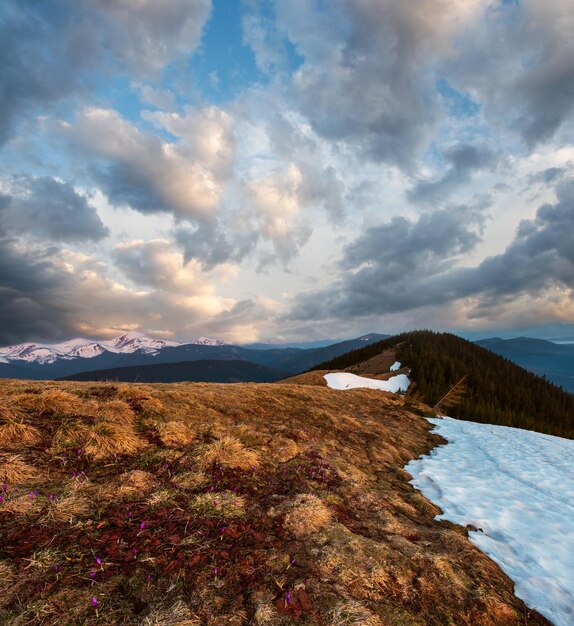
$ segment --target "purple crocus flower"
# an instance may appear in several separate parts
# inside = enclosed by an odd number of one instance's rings
[[[3,483],[2,488],[3,492],[6,493],[7,491],[7,483]]]
[[[289,604],[290,604],[291,600],[291,592],[289,591],[286,595],[286,603]]]
[[[0,504],[3,503],[4,499],[4,498],[1,494],[0,496]]]
[[[96,571],[94,570],[93,570],[90,572],[90,576],[93,580],[96,576]]]
[[[218,574],[218,568],[214,568],[214,575],[217,576]]]
[[[101,569],[102,567],[102,562],[100,557],[96,557],[96,559],[95,559],[97,564]]]
[[[58,573],[60,568],[59,569],[59,564],[57,564],[54,566],[54,570],[57,574]]]
[[[95,609],[98,605],[98,602],[96,598],[94,597],[92,597],[91,600],[91,604]]]
[[[49,501],[52,502],[53,502],[54,498],[54,496],[55,495],[51,494],[49,496]]]
[[[140,531],[146,530],[145,529],[145,521],[142,521],[140,525]]]

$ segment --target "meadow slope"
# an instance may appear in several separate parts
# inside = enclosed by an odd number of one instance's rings
[[[290,624],[386,626],[512,626],[548,623],[514,596],[512,583],[499,567],[469,542],[466,529],[445,521],[433,521],[440,510],[412,488],[403,466],[445,440],[429,432],[431,425],[421,417],[425,408],[402,397],[374,390],[335,391],[322,385],[316,372],[298,378],[299,384],[165,384],[143,385],[21,381],[0,381],[0,591],[0,623],[10,625],[112,624],[237,626]]]

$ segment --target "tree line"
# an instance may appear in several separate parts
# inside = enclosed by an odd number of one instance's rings
[[[460,419],[523,428],[574,439],[574,395],[522,368],[502,357],[454,334],[425,331],[414,331],[396,336],[351,352],[316,366],[312,369],[343,369],[362,362],[389,348],[395,348],[398,361],[410,368],[416,391],[425,403],[432,407],[455,385],[464,378],[465,392],[456,405],[449,407],[449,415]]]

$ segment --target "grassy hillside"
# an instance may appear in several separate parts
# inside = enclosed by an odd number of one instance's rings
[[[143,382],[181,382],[185,381],[231,383],[244,382],[272,382],[286,376],[286,373],[276,369],[255,363],[239,360],[216,361],[206,360],[125,367],[84,372],[67,377],[64,380],[89,381]]]
[[[296,623],[320,626],[525,626],[548,623],[514,597],[512,583],[495,564],[470,543],[463,528],[433,520],[438,510],[410,486],[403,466],[442,441],[429,433],[429,423],[409,411],[404,398],[370,390],[339,392],[321,386],[248,384],[229,385],[197,384],[131,385],[0,381],[0,550],[0,623],[7,626],[118,625],[169,626],[278,626]]]
[[[411,368],[411,376],[416,383],[416,390],[421,396],[424,402],[432,406],[463,376],[467,376],[467,394],[459,405],[449,410],[451,416],[469,420],[523,428],[574,439],[574,396],[502,357],[452,334],[416,331],[396,336],[321,364],[314,369],[343,369],[355,366],[391,348],[395,350],[397,359]]]

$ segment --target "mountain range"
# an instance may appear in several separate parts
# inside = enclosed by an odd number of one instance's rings
[[[126,368],[201,361],[240,361],[246,363],[241,381],[273,380],[308,369],[317,363],[380,340],[388,336],[373,333],[354,339],[316,348],[278,347],[274,346],[253,348],[227,344],[220,340],[204,337],[185,343],[152,338],[142,334],[130,332],[111,340],[100,341],[76,339],[56,344],[21,344],[0,349],[0,378],[50,379],[71,378],[82,373],[82,379],[102,380],[107,379],[136,380],[140,371],[126,372]],[[234,382],[238,380],[235,371],[219,382]],[[154,380],[162,380],[166,371],[164,367]],[[147,369],[146,377],[153,376],[153,370]],[[116,368],[123,368],[121,374],[114,374]],[[252,365],[270,368],[267,372]]]

